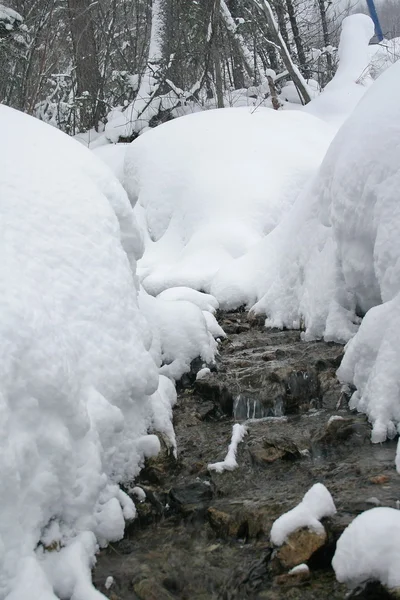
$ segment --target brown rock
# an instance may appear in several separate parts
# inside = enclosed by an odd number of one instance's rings
[[[268,464],[272,463],[279,459],[283,458],[285,454],[284,450],[273,447],[266,448],[260,447],[256,447],[250,450],[251,457],[255,463],[259,465]]]
[[[308,561],[313,554],[327,542],[327,535],[325,531],[322,533],[318,533],[307,528],[301,528],[291,534],[283,545],[277,550],[275,558],[281,566],[287,569]]]
[[[281,586],[297,586],[302,585],[306,582],[310,580],[311,575],[309,570],[305,569],[301,570],[291,573],[291,572],[283,574],[276,576],[273,580],[273,584]]]
[[[236,536],[239,530],[239,526],[230,515],[213,507],[210,507],[207,512],[208,512],[208,516],[209,522],[212,528],[217,534],[217,535],[222,537],[229,536]]]
[[[140,600],[173,600],[173,597],[168,593],[166,589],[162,587],[159,583],[153,580],[148,579],[144,579],[134,585],[134,591]]]
[[[264,438],[262,446],[257,446],[250,449],[250,453],[255,463],[260,465],[272,463],[279,459],[292,460],[299,458],[301,455],[297,446],[293,441],[283,436],[278,437],[271,436]]]
[[[371,483],[376,485],[380,485],[388,483],[390,481],[390,477],[387,475],[382,474],[382,475],[375,476],[370,478],[369,481]]]

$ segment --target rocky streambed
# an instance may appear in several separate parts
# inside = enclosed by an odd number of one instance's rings
[[[370,427],[364,416],[352,413],[347,408],[349,390],[342,388],[334,375],[343,355],[343,347],[332,343],[301,341],[299,332],[266,330],[259,321],[249,322],[244,312],[222,314],[220,321],[228,336],[221,344],[217,370],[196,381],[191,373],[181,383],[174,421],[180,455],[176,461],[164,443],[160,456],[148,461],[135,485],[142,487],[146,494],[145,502],[137,503],[138,518],[127,527],[125,538],[100,552],[93,576],[96,587],[111,600],[196,600],[219,599],[314,600],[354,598],[383,600],[392,596],[377,583],[350,592],[337,582],[330,565],[338,537],[356,515],[375,506],[397,507],[400,499],[400,477],[394,469],[395,441],[373,446],[370,441]],[[276,518],[299,503],[306,492],[316,482],[323,483],[331,491],[338,513],[324,522],[327,534],[322,541],[303,530],[293,537],[282,553],[272,548],[269,537],[271,526]],[[238,449],[236,470],[219,474],[208,470],[208,464],[225,458],[234,422],[246,423],[248,433]],[[306,561],[310,570],[289,574],[290,568]]]

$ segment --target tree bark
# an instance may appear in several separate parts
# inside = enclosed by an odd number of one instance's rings
[[[220,22],[221,0],[215,0],[213,9],[213,13],[211,22],[212,32],[211,31],[212,39],[211,41],[212,45],[212,52],[214,65],[215,83],[217,106],[219,108],[224,108],[223,87],[223,82],[219,50],[218,45],[218,37],[220,26]]]
[[[98,65],[96,44],[93,21],[91,17],[89,0],[68,0],[70,27],[74,53],[76,80],[76,93],[78,97],[82,98],[81,117],[81,124],[84,129],[97,128],[100,117],[101,104],[98,97],[99,91],[101,87],[101,78]]]
[[[328,29],[327,18],[326,13],[325,0],[318,0],[319,9],[321,18],[321,22],[323,35],[324,45],[326,47],[330,45],[330,38]],[[333,76],[333,64],[331,55],[328,53],[326,53],[327,66],[327,70],[328,80],[330,80]]]
[[[307,104],[311,99],[308,90],[307,84],[300,72],[292,60],[287,46],[279,29],[278,23],[276,22],[270,3],[266,0],[261,0],[261,4],[258,0],[253,0],[254,4],[263,12],[266,18],[269,30],[274,36],[274,41],[278,47],[284,64],[298,91],[303,104]]]
[[[292,0],[286,0],[286,4],[288,11],[289,19],[296,47],[298,59],[300,64],[299,68],[307,78],[306,58],[300,34],[296,16],[295,11]]]
[[[244,40],[243,36],[237,32],[237,25],[235,21],[238,15],[237,10],[237,4],[236,0],[230,0],[229,5],[225,0],[221,0],[220,6],[221,8],[221,15],[228,31],[231,35],[233,50],[233,76],[236,90],[245,86],[244,75],[244,69],[253,84],[254,80],[254,72],[253,63],[254,63],[252,55]]]

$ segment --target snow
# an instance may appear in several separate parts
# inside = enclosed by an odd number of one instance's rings
[[[214,364],[215,354],[217,350],[217,343],[208,329],[207,322],[202,310],[193,303],[185,300],[168,300],[150,295],[142,288],[139,295],[139,306],[148,319],[153,331],[153,345],[150,351],[159,365],[161,374],[173,379],[179,379],[185,372],[189,371],[191,361],[199,356],[207,364]]]
[[[191,288],[185,287],[173,287],[161,292],[158,296],[159,299],[172,301],[175,300],[186,300],[198,306],[203,311],[207,311],[214,314],[219,307],[218,301],[212,295],[199,292]]]
[[[137,303],[136,261],[142,250],[142,241],[126,193],[108,169],[89,151],[51,126],[0,105],[2,155],[0,221],[0,241],[2,260],[0,264],[0,477],[3,483],[0,492],[0,598],[54,600],[57,596],[85,600],[103,597],[92,588],[90,572],[98,545],[122,537],[125,520],[136,516],[132,500],[116,485],[121,481],[132,481],[138,473],[146,456],[159,452],[158,436],[146,434],[162,418],[163,428],[173,430],[168,418],[176,394],[172,382],[159,375],[160,355],[157,364],[151,354],[152,333]]]
[[[338,375],[340,380],[357,388],[349,406],[367,414],[373,426],[372,442],[381,442],[395,436],[400,417],[398,362],[399,357],[397,340],[400,334],[399,308],[400,296],[400,249],[397,232],[400,225],[400,213],[397,191],[400,185],[399,153],[400,91],[400,63],[397,62],[374,82],[353,113],[343,125],[332,144],[315,179],[299,198],[292,210],[258,248],[238,261],[231,269],[243,287],[258,300],[251,311],[267,315],[267,326],[305,328],[304,339],[324,338],[328,341],[349,342]],[[224,299],[213,283],[212,292],[224,306]],[[257,286],[254,291],[254,273],[257,265],[258,271]],[[400,470],[400,452],[396,464]],[[360,327],[360,316],[365,315]]]
[[[322,518],[332,516],[336,513],[336,509],[330,493],[326,487],[321,483],[317,483],[311,487],[297,506],[288,512],[280,516],[274,523],[271,530],[271,540],[274,545],[278,546],[282,545],[293,532],[301,528],[306,527],[317,533],[324,533],[324,528],[320,521]]]
[[[296,111],[279,112],[263,108],[252,110],[242,108],[210,111],[189,115],[162,125],[140,137],[127,147],[125,163],[125,185],[132,202],[136,203],[135,213],[145,233],[145,253],[139,264],[138,273],[144,287],[149,293],[156,295],[169,288],[183,286],[210,293],[215,274],[233,259],[243,255],[273,229],[292,205],[298,192],[320,163],[331,137],[331,130],[317,119]],[[219,300],[218,293],[211,292]],[[235,283],[235,272],[231,276]]]
[[[306,563],[302,563],[298,565],[289,570],[288,574],[305,573],[309,573],[309,568]]]
[[[400,573],[399,569],[400,557],[400,512],[396,509],[385,507],[377,507],[364,512],[356,517],[345,530],[338,541],[332,564],[339,582],[347,583],[353,586],[371,580],[377,580],[390,589],[400,588]]]
[[[141,502],[145,501],[146,497],[146,493],[145,492],[142,488],[138,486],[134,486],[131,491],[138,499]]]
[[[242,442],[244,438],[247,433],[247,428],[243,425],[237,423],[233,425],[231,441],[228,450],[226,457],[223,461],[209,464],[207,468],[211,471],[215,471],[220,474],[226,471],[231,471],[235,470],[238,466],[236,459],[238,444]]]
[[[205,378],[211,371],[209,368],[203,368],[199,370],[196,376],[196,380],[200,380]]]
[[[108,576],[106,579],[105,584],[105,589],[108,590],[111,588],[114,583],[114,578],[112,576]]]
[[[370,58],[370,74],[373,79],[377,79],[381,74],[395,62],[400,59],[400,38],[398,37],[388,40],[384,40],[378,44],[369,45],[368,49]]]
[[[342,124],[354,109],[364,94],[367,88],[372,82],[370,75],[370,60],[369,41],[374,35],[374,25],[372,20],[369,16],[362,14],[356,14],[345,18],[342,23],[342,29],[338,51],[339,63],[337,71],[334,77],[326,86],[322,94],[317,97],[305,107],[304,111],[320,117],[338,127]]]
[[[1,4],[0,5],[0,21],[3,21],[5,24],[5,28],[11,30],[16,26],[16,23],[22,23],[23,19],[19,13],[12,9]]]

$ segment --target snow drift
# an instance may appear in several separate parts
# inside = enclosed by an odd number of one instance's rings
[[[372,441],[379,442],[394,436],[400,419],[400,380],[397,367],[400,358],[397,341],[400,334],[400,248],[398,237],[400,214],[398,191],[400,184],[400,63],[396,63],[375,82],[336,136],[314,182],[298,201],[292,211],[265,241],[263,248],[266,258],[263,262],[265,275],[259,288],[265,285],[266,291],[252,311],[268,314],[267,325],[298,327],[304,325],[306,339],[319,337],[344,342],[350,340],[338,375],[341,380],[354,385],[357,389],[351,400],[351,407],[367,413],[373,425]],[[365,316],[359,329],[360,319]]]
[[[159,439],[147,432],[153,428],[166,434],[176,449],[170,414],[177,395],[171,378],[189,368],[190,359],[200,354],[208,363],[213,360],[216,344],[209,332],[205,315],[215,311],[216,299],[197,299],[197,303],[158,299],[155,310],[139,304],[135,262],[142,252],[142,240],[125,191],[109,170],[88,150],[47,124],[0,105],[2,159],[0,171],[0,425],[0,598],[12,600],[54,600],[57,596],[85,600],[104,597],[91,586],[90,572],[97,546],[122,537],[125,520],[136,516],[133,501],[118,488],[119,481],[132,481],[139,472],[145,457],[159,452]],[[180,316],[174,323],[166,323],[171,312]],[[174,364],[174,373],[168,372],[166,362]],[[183,348],[179,343],[185,335],[189,340]],[[153,319],[150,329],[144,311]]]
[[[293,203],[300,188],[318,166],[330,141],[330,130],[316,118],[295,111],[279,112],[263,108],[253,111],[242,108],[211,111],[187,116],[160,126],[137,139],[128,147],[125,162],[125,186],[133,203],[137,201],[135,213],[145,235],[145,252],[138,271],[145,289],[153,295],[173,286],[187,286],[198,290],[209,291],[212,279],[218,270],[231,260],[244,254],[257,242],[274,229]]]
[[[399,592],[400,584],[400,575],[399,571],[400,551],[398,542],[400,533],[400,512],[396,509],[385,507],[378,507],[364,512],[356,517],[345,530],[338,541],[335,554],[332,563],[338,581],[354,586],[361,583],[371,580],[379,581],[390,590]]]

